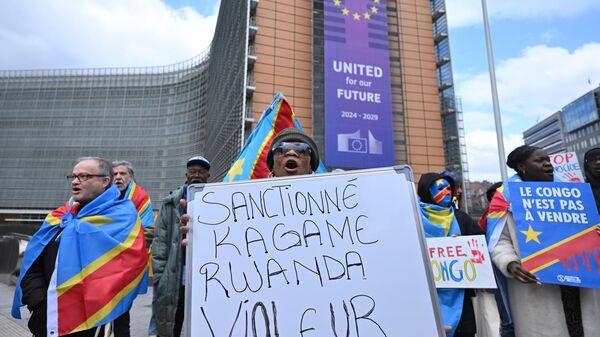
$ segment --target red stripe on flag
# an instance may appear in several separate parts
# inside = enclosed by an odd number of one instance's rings
[[[139,212],[141,208],[149,198],[147,193],[138,186],[137,186],[130,200],[132,201],[135,206],[137,211]]]
[[[58,297],[58,323],[60,336],[70,333],[102,308],[114,298],[116,294],[135,279],[147,267],[148,261],[143,230],[140,230],[132,246],[119,254],[65,293]]]
[[[293,111],[287,99],[282,98],[273,123],[273,132],[271,137],[266,140],[266,144],[262,152],[259,157],[255,167],[251,175],[250,179],[266,178],[270,173],[266,164],[266,158],[271,146],[273,138],[281,131],[287,128],[295,127],[293,119]]]
[[[533,270],[548,263],[557,259],[561,261],[571,259],[578,254],[581,254],[583,250],[588,250],[591,252],[593,248],[599,246],[600,238],[594,229],[593,230],[578,237],[566,242],[543,253],[530,259],[526,260],[522,263],[523,267],[527,270]]]

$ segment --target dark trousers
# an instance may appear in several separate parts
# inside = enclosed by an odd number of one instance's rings
[[[178,305],[176,312],[175,318],[174,333],[174,337],[180,337],[182,329],[184,319],[185,315],[184,309],[185,305],[185,286],[181,286],[179,290],[179,294]]]
[[[116,337],[130,337],[130,309],[123,313],[122,315],[115,319],[113,323],[114,335]]]

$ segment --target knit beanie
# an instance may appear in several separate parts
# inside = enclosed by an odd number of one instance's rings
[[[274,163],[273,156],[273,147],[278,144],[282,142],[299,142],[307,144],[311,149],[311,160],[310,162],[312,171],[316,171],[319,165],[319,154],[317,146],[313,139],[301,130],[297,128],[288,128],[281,131],[273,140],[266,159],[269,171],[272,171]]]

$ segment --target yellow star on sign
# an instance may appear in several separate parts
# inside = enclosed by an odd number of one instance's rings
[[[528,243],[530,241],[534,241],[540,244],[540,242],[538,236],[543,233],[542,232],[536,231],[535,232],[530,224],[528,230],[521,230],[520,232],[526,235],[526,243]]]
[[[368,20],[370,19],[371,15],[370,13],[366,12],[364,14],[364,18]]]
[[[348,8],[344,8],[342,11],[343,15],[347,15],[345,16],[349,15],[349,11]]]
[[[340,6],[341,4],[341,0],[333,0],[335,6]]]
[[[360,14],[355,12],[353,15],[354,20],[360,20],[360,16],[361,18]]]
[[[230,180],[230,181],[234,181],[234,180],[237,175],[241,175],[243,173],[243,169],[244,159],[239,159],[241,160],[236,161],[232,167],[230,171],[230,176],[229,174]]]
[[[378,8],[374,6],[372,6],[371,9],[372,13],[377,13],[378,12]]]

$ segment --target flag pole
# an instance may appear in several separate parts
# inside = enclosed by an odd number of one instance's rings
[[[505,151],[504,147],[502,125],[497,90],[493,54],[490,35],[488,18],[486,0],[482,0],[483,19],[486,42],[488,64],[490,77],[492,97],[495,125],[497,138],[499,162],[500,170],[502,181],[506,181],[508,178],[506,167],[504,163],[505,159]]]

